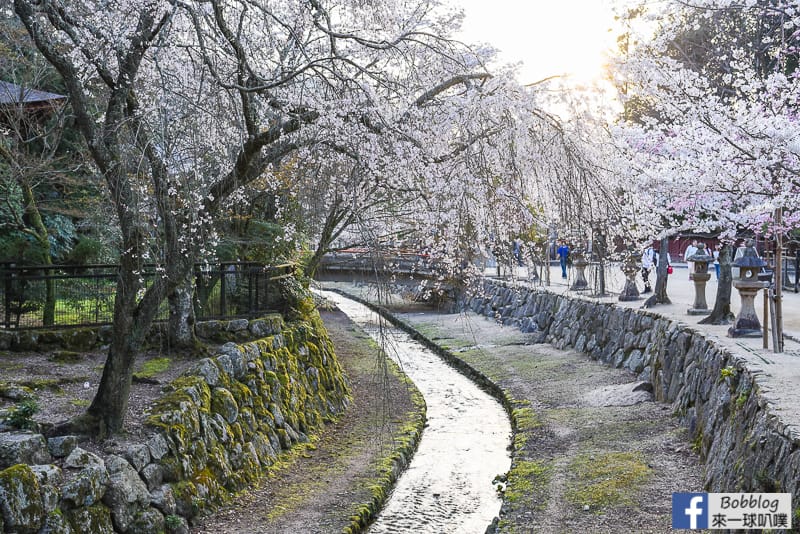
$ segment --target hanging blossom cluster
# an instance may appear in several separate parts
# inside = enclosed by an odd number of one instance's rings
[[[665,2],[657,16],[661,23],[651,37],[638,36],[639,46],[621,59],[616,72],[618,85],[627,89],[628,120],[615,130],[617,142],[630,159],[631,193],[640,217],[650,218],[664,232],[687,229],[722,232],[729,237],[746,228],[769,235],[800,228],[800,73],[798,61],[800,38],[800,3],[795,0],[733,2],[720,0],[706,0],[690,2]],[[696,44],[702,38],[704,51]],[[782,219],[775,221],[778,208]]]
[[[519,87],[510,68],[489,74],[485,67],[494,51],[484,48],[473,50],[451,39],[463,16],[434,0],[407,1],[318,0],[304,2],[224,0],[202,1],[146,0],[61,2],[57,14],[38,2],[15,0],[51,29],[95,100],[110,102],[91,118],[125,146],[122,161],[133,192],[125,209],[135,214],[151,247],[147,257],[170,261],[161,248],[171,248],[174,257],[206,257],[216,245],[215,225],[225,210],[243,209],[255,194],[285,190],[311,214],[284,238],[328,234],[324,214],[330,214],[337,232],[346,224],[408,239],[457,265],[466,250],[480,249],[522,233],[533,225],[566,227],[585,216],[593,224],[607,221],[609,192],[596,185],[603,157],[588,156],[578,131],[542,112],[535,89]],[[125,107],[111,105],[128,83],[132,97]],[[102,135],[90,140],[102,156]]]

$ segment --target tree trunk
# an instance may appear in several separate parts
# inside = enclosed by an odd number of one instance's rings
[[[607,296],[605,271],[606,249],[605,235],[596,228],[593,232],[593,243],[594,253],[596,254],[598,263],[597,270],[597,281],[596,296],[601,297]]]
[[[122,265],[118,279],[112,330],[112,340],[97,392],[84,418],[79,418],[73,422],[73,428],[84,432],[95,430],[101,438],[122,431],[127,409],[135,359],[157,314],[160,303],[164,300],[167,288],[166,280],[157,277],[138,303],[136,298],[137,292],[141,285],[133,268]]]
[[[732,323],[735,317],[731,310],[732,272],[731,268],[732,252],[732,247],[726,243],[720,251],[719,256],[720,273],[714,307],[710,315],[698,322],[701,324],[726,325]]]
[[[652,307],[658,304],[672,304],[667,294],[668,270],[668,247],[669,241],[667,237],[661,238],[658,265],[656,271],[656,282],[653,294],[644,302],[643,307],[648,308]]]
[[[40,248],[40,257],[43,265],[52,266],[51,248],[48,231],[44,223],[34,197],[33,190],[28,182],[23,179],[20,183],[23,196],[24,208],[24,217],[28,223],[32,228],[32,233]],[[53,272],[46,271],[42,274],[46,277],[44,280],[46,292],[42,318],[44,326],[53,326],[55,323],[55,306],[56,302],[54,280],[48,276]]]
[[[169,347],[174,348],[194,348],[197,342],[194,330],[195,319],[193,301],[193,291],[194,285],[193,274],[190,270],[184,279],[168,296],[169,309],[168,330]]]
[[[605,266],[602,259],[598,262],[597,271],[597,285],[596,296],[601,297],[607,296],[605,276]]]

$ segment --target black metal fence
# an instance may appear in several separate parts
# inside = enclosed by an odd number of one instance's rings
[[[53,328],[110,324],[112,320],[118,265],[94,265],[24,266],[11,263],[0,263],[0,328],[13,329]],[[224,262],[216,264],[195,264],[194,310],[197,320],[221,318],[249,317],[280,309],[280,295],[279,280],[293,275],[293,265],[270,266],[248,262]],[[146,266],[141,275],[147,287],[160,274],[156,266]],[[158,320],[165,320],[168,315],[168,302],[164,301],[159,311]]]

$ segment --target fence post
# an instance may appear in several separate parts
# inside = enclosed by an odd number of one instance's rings
[[[219,264],[220,276],[220,314],[223,318],[227,315],[226,296],[227,291],[226,282],[227,274],[225,270],[225,266],[224,262]]]
[[[15,265],[12,263],[6,263],[3,268],[4,276],[4,298],[5,320],[5,329],[11,329],[11,303],[12,281],[12,269]]]
[[[257,301],[258,289],[257,285],[258,281],[257,277],[256,268],[252,265],[248,265],[248,315],[253,316],[255,311],[254,294]],[[255,293],[254,292],[254,283],[256,284]]]

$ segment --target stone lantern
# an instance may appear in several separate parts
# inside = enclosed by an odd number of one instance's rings
[[[585,277],[585,269],[588,264],[581,249],[577,249],[573,254],[573,265],[576,270],[576,277],[574,282],[570,288],[572,290],[583,290],[588,288],[588,283]]]
[[[710,313],[706,300],[705,293],[706,284],[711,275],[708,271],[709,263],[713,262],[713,257],[707,254],[703,243],[700,243],[695,254],[687,258],[687,262],[692,262],[693,267],[692,278],[694,282],[695,290],[695,298],[693,306],[686,312],[690,315],[705,315]]]
[[[619,301],[633,301],[641,298],[635,281],[636,275],[640,272],[641,268],[640,258],[636,251],[635,246],[630,246],[628,252],[628,254],[623,263],[622,270],[626,276],[626,280],[624,288],[619,297]]]
[[[739,291],[741,300],[741,308],[735,320],[734,324],[728,331],[729,337],[761,337],[761,326],[755,310],[754,300],[759,290],[767,286],[767,283],[759,280],[759,271],[767,264],[757,254],[751,243],[748,243],[743,255],[734,262],[734,266],[739,267],[739,276],[733,283],[734,287]]]

